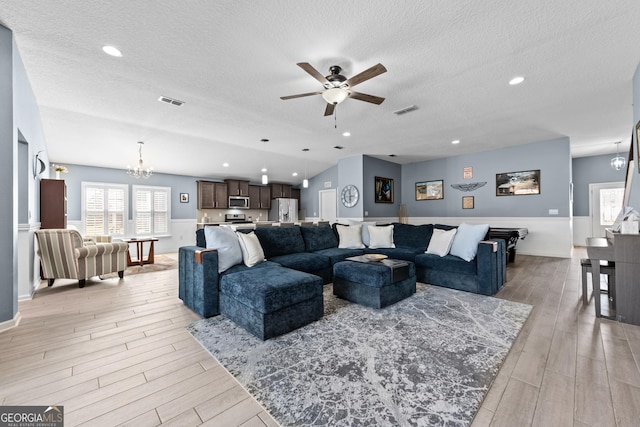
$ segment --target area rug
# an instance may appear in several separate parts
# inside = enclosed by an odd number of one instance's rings
[[[131,275],[154,272],[169,270],[177,268],[177,261],[169,256],[161,255],[154,255],[154,264],[146,264],[142,266],[138,265],[130,266],[126,268],[124,273],[125,277]],[[118,278],[118,273],[109,273],[102,276],[100,276],[104,279],[113,278]]]
[[[532,306],[440,287],[418,284],[416,295],[381,310],[364,307],[333,297],[331,285],[325,286],[325,313],[322,319],[288,334],[264,342],[256,338],[222,315],[190,324],[188,330],[267,410],[282,426],[428,426],[432,425],[463,426],[470,424],[494,378],[531,310]]]

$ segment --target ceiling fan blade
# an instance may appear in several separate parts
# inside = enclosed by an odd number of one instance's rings
[[[318,71],[311,65],[308,63],[301,62],[296,64],[300,67],[313,77],[323,85],[327,83],[328,83],[327,79]]]
[[[335,104],[333,104],[327,103],[327,105],[325,111],[324,116],[329,116],[333,115],[335,107]]]
[[[315,92],[308,93],[293,95],[280,97],[280,99],[285,100],[303,97],[315,95],[323,93],[321,92],[323,91],[319,91]]]
[[[379,105],[386,99],[381,97],[366,94],[352,91],[349,91],[349,97],[358,100],[376,104]]]
[[[381,64],[379,63],[366,70],[348,79],[345,83],[352,87],[363,82],[379,75],[386,72],[388,70]]]

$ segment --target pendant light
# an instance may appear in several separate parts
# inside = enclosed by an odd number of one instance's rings
[[[309,184],[309,182],[307,178],[307,160],[305,155],[304,177],[303,184],[303,188],[308,188]],[[304,152],[308,152],[310,150],[307,148],[301,150]]]
[[[626,163],[626,161],[625,157],[620,156],[619,153],[619,147],[620,141],[619,141],[615,143],[616,145],[616,150],[617,154],[616,157],[612,158],[611,161],[611,166],[614,170],[618,171],[625,167]]]
[[[265,159],[265,164],[261,171],[262,172],[261,181],[263,185],[267,185],[268,183],[268,178],[266,165],[266,161]],[[263,147],[266,147],[266,142],[270,141],[267,139],[261,139],[261,142],[263,142]],[[266,155],[265,158],[266,160]]]

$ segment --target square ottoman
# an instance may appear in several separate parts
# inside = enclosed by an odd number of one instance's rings
[[[322,317],[324,308],[323,299],[323,280],[318,276],[282,267],[257,268],[226,275],[220,281],[220,312],[257,337],[264,340],[284,334],[317,320]]]
[[[397,270],[394,275],[394,269],[381,262],[367,262],[343,261],[335,264],[333,271],[333,293],[340,298],[373,308],[383,308],[409,297],[416,292],[416,277],[414,264],[409,261],[402,261],[407,264],[406,274],[399,275]]]

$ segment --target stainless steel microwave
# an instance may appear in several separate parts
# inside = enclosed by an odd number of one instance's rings
[[[237,196],[230,196],[229,198],[228,205],[230,209],[248,209],[250,208],[249,197]]]

